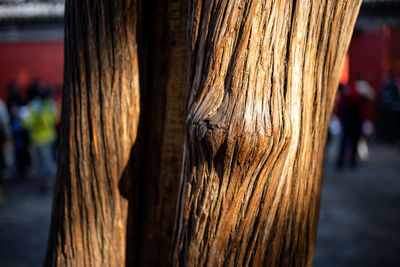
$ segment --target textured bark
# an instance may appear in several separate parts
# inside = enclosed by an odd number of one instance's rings
[[[328,123],[338,82],[339,75],[361,1],[353,0],[313,1],[309,0],[289,1],[259,0],[218,1],[214,0],[200,1],[191,0],[189,11],[189,93],[184,154],[184,165],[178,210],[178,224],[175,238],[174,265],[189,266],[207,265],[212,266],[310,266],[315,245],[320,197],[323,155]]]
[[[213,0],[201,1],[170,0],[139,1],[138,24],[140,74],[140,121],[139,116],[139,83],[136,37],[136,2],[127,0],[117,1],[106,0],[98,1],[68,0],[66,6],[66,49],[62,136],[58,176],[54,199],[52,223],[45,266],[164,266],[174,245],[174,265],[231,265],[305,266],[311,264],[315,241],[318,216],[323,154],[327,127],[340,70],[361,1],[336,0],[332,1]],[[189,70],[185,57],[185,32],[187,4],[189,12]],[[183,141],[186,77],[189,77],[188,114],[186,120],[186,137]],[[180,191],[175,234],[173,228],[178,187]],[[184,144],[181,184],[177,178],[181,166],[182,144]]]
[[[138,11],[138,30],[141,108],[137,140],[133,152],[134,157],[133,168],[134,187],[132,197],[129,203],[129,217],[127,259],[127,266],[165,266],[172,250],[172,240],[179,184],[179,175],[181,168],[186,102],[187,82],[186,39],[187,11],[187,0],[146,0],[139,2]]]
[[[124,0],[118,1],[108,0],[96,1],[68,0],[66,4],[65,65],[60,158],[54,199],[52,219],[45,266],[121,266],[125,265],[126,226],[128,203],[122,195],[128,194],[119,190],[121,178],[130,157],[131,148],[135,140],[139,114],[139,89],[136,35],[136,1]]]

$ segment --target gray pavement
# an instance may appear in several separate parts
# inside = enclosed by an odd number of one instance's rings
[[[325,166],[317,244],[313,267],[348,266],[354,267],[383,266],[400,266],[400,149],[387,145],[370,144],[368,161],[360,164],[357,168],[337,171],[334,166],[334,160],[332,151],[333,147],[328,147]]]
[[[13,183],[10,181],[3,185],[4,195],[4,200],[0,207],[0,267],[24,267],[41,266],[44,258],[50,221],[50,215],[52,196],[51,190],[46,191],[40,190],[37,181],[31,179],[25,182]]]
[[[337,172],[334,167],[332,147],[328,147],[325,170],[317,245],[314,262],[314,267],[347,266],[355,267],[360,266],[400,266],[400,150],[387,145],[370,144],[370,159],[355,169],[345,169]],[[46,245],[50,218],[51,200],[51,192],[41,192],[38,188],[37,181],[31,179],[25,182],[4,184],[5,201],[0,207],[0,267],[11,267],[41,266],[44,256]]]

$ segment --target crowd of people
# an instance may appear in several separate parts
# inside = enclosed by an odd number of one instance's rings
[[[21,95],[21,91],[17,83],[13,82],[9,84],[8,89],[7,101],[3,102],[0,98],[0,179],[4,178],[6,171],[10,179],[23,180],[33,176],[38,179],[40,188],[46,189],[52,186],[56,172],[56,154],[57,132],[59,121],[58,103],[53,98],[55,90],[44,86],[40,82],[36,81],[27,88],[25,100]],[[11,142],[14,149],[11,149],[12,156],[6,154],[5,146]]]

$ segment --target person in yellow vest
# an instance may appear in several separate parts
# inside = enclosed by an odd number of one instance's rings
[[[40,88],[39,85],[34,85],[29,89],[28,93],[31,100],[30,100],[25,108],[22,112],[21,117],[23,126],[30,132],[30,141],[32,145],[34,154],[39,162],[39,173],[42,178],[43,187],[51,185],[56,172],[56,166],[52,151],[52,146],[57,137],[55,125],[56,125],[56,107],[55,102],[51,99],[48,91],[40,92]]]

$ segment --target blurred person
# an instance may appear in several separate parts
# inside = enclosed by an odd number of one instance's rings
[[[7,166],[4,153],[4,147],[5,143],[8,139],[10,136],[10,131],[8,121],[9,123],[9,115],[6,107],[2,99],[0,99],[0,205],[3,201],[3,192],[2,190],[1,183],[3,176],[4,170],[5,170]]]
[[[4,147],[5,143],[11,135],[9,124],[9,115],[6,106],[3,101],[4,100],[0,99],[0,174],[1,176],[3,170],[5,169],[7,164],[6,163],[4,152]]]
[[[381,91],[381,99],[384,104],[389,104],[400,100],[400,95],[399,88],[395,77],[392,72],[388,72],[384,74],[384,82]]]
[[[338,169],[342,168],[344,163],[345,157],[349,149],[350,151],[350,162],[353,167],[356,163],[357,143],[361,133],[361,129],[362,121],[360,103],[359,98],[360,96],[357,92],[353,82],[353,84],[346,85],[339,88],[338,111],[338,116],[341,122],[342,126],[342,131],[339,146],[339,153],[337,157],[337,161],[336,165]]]
[[[11,81],[8,86],[7,99],[7,107],[9,114],[11,114],[13,108],[18,108],[22,106],[23,104],[22,98],[20,94],[20,89],[18,85],[15,81]]]
[[[366,161],[369,155],[368,147],[367,143],[367,139],[373,134],[374,130],[373,124],[371,120],[372,116],[372,103],[375,99],[376,96],[375,91],[370,84],[366,81],[361,74],[355,82],[355,87],[357,91],[361,96],[361,104],[360,104],[362,120],[361,133],[360,137],[357,143],[357,156],[360,161]]]
[[[23,104],[22,99],[20,95],[20,90],[18,86],[15,82],[11,82],[8,87],[8,97],[7,106],[9,111],[10,117],[10,126],[14,144],[15,175],[17,179],[24,180],[26,177],[26,173],[28,168],[30,164],[29,143],[29,134],[26,128],[23,127],[22,122],[20,116],[20,111]]]
[[[383,79],[381,87],[377,109],[378,114],[377,117],[377,132],[378,137],[390,143],[394,143],[400,145],[400,93],[398,83],[396,78],[394,74],[391,70],[389,70],[383,74]]]
[[[346,85],[341,85],[339,88],[339,96],[337,105],[338,115],[342,125],[342,131],[336,165],[339,170],[343,165],[348,151],[350,155],[350,166],[354,168],[357,164],[358,148],[363,148],[359,151],[363,152],[361,156],[365,161],[366,151],[366,137],[370,135],[372,131],[371,128],[370,115],[370,102],[374,100],[375,96],[375,92],[368,82],[363,79],[361,75],[357,80]]]
[[[49,187],[52,183],[52,181],[56,173],[56,167],[54,159],[52,155],[52,145],[56,138],[56,131],[55,127],[56,119],[56,108],[54,102],[50,97],[50,92],[47,90],[43,90],[38,82],[34,82],[28,90],[28,95],[29,101],[25,109],[22,113],[22,120],[23,124],[29,131],[33,151],[39,162],[39,173],[42,179],[41,178],[42,187]]]
[[[50,94],[54,104],[55,104],[56,114],[56,121],[55,125],[56,131],[56,139],[54,143],[53,141],[53,156],[55,160],[56,161],[57,161],[58,153],[59,140],[61,125],[61,104],[62,100],[61,89],[58,87],[48,87],[47,89]]]

